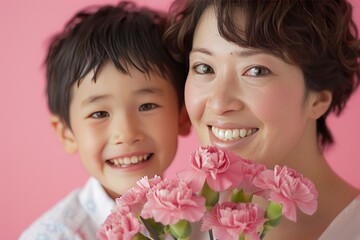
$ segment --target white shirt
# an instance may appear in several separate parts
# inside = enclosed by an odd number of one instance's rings
[[[331,223],[320,237],[319,240],[337,240],[341,239],[352,240],[360,240],[360,195],[350,203]]]
[[[72,192],[48,211],[41,216],[20,236],[19,240],[77,240],[84,239],[89,240],[96,239],[96,233],[100,226],[105,220],[110,213],[113,206],[114,202],[106,193],[98,181],[94,178],[90,178],[82,189],[79,189]]]

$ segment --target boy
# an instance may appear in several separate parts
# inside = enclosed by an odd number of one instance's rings
[[[67,153],[79,152],[81,161],[88,172],[92,176],[83,189],[73,192],[40,218],[22,235],[19,239],[95,239],[96,231],[109,213],[114,203],[114,199],[118,197],[134,185],[137,180],[146,175],[150,177],[163,174],[172,161],[176,152],[178,134],[188,135],[190,125],[186,113],[183,109],[183,90],[186,71],[172,59],[162,44],[161,38],[166,24],[166,19],[158,13],[145,8],[137,8],[133,3],[123,2],[116,6],[106,6],[96,9],[88,9],[78,12],[67,24],[64,31],[54,37],[50,45],[46,59],[48,104],[52,115],[51,122]]]

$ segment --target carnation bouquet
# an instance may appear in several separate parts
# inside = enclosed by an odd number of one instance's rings
[[[138,181],[136,185],[117,200],[112,212],[107,218],[98,231],[97,237],[102,240],[154,239],[158,240],[171,239],[190,239],[192,228],[192,223],[201,221],[201,232],[208,232],[208,239],[216,239],[227,240],[264,239],[268,232],[279,224],[282,217],[296,222],[296,212],[298,207],[303,213],[311,215],[317,210],[317,192],[312,182],[294,170],[287,167],[276,166],[272,169],[267,169],[264,165],[243,159],[230,151],[213,146],[208,147],[201,147],[191,155],[190,160],[191,168],[178,173],[176,179],[163,179],[158,176],[150,179],[146,177]],[[265,200],[266,204],[262,202],[255,199]]]

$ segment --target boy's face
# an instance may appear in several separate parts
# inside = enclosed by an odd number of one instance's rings
[[[129,76],[120,72],[110,63],[106,63],[100,70],[96,83],[91,80],[93,73],[89,73],[81,83],[79,87],[75,84],[72,89],[72,99],[70,107],[71,136],[80,155],[81,160],[87,171],[101,182],[111,197],[115,198],[122,194],[134,185],[137,180],[146,175],[150,177],[163,174],[173,159],[177,149],[180,112],[176,92],[170,81],[165,80],[155,74],[146,75],[131,67]]]

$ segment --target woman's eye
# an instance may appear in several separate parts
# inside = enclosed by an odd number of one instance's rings
[[[199,64],[193,67],[195,68],[192,69],[196,70],[194,71],[200,74],[209,74],[214,73],[213,69],[208,65],[204,64]]]
[[[260,66],[256,66],[254,67],[253,67],[246,71],[244,75],[247,76],[256,76],[254,77],[264,76],[268,75],[270,72],[270,70],[268,68]]]
[[[100,119],[100,118],[104,118],[109,116],[109,113],[105,111],[99,111],[97,112],[93,112],[95,113],[91,114],[91,118]]]
[[[147,104],[143,104],[139,107],[139,111],[148,111],[154,109],[158,107],[158,105],[153,103],[145,103]]]

